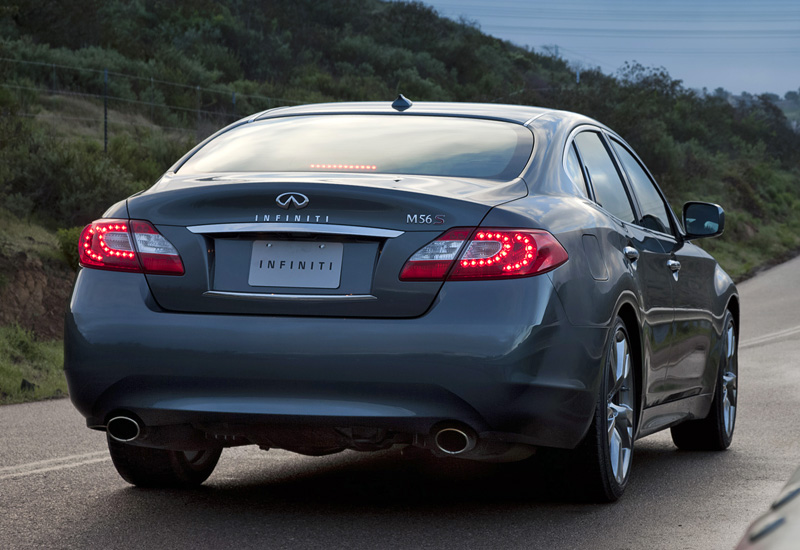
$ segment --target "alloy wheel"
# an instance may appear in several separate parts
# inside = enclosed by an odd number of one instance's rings
[[[722,393],[723,421],[725,432],[728,437],[732,435],[735,423],[737,403],[737,389],[738,363],[736,355],[736,335],[733,321],[731,319],[726,328],[726,360],[723,367],[722,382]]]
[[[614,336],[613,344],[608,356],[607,373],[607,425],[609,460],[613,475],[618,484],[623,485],[630,470],[633,445],[634,411],[634,392],[630,348],[627,336],[623,328],[619,327]]]

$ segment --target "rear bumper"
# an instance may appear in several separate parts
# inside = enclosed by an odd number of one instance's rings
[[[78,276],[66,320],[65,368],[72,401],[91,427],[101,427],[118,410],[133,413],[147,426],[230,424],[292,426],[298,429],[372,427],[407,434],[427,434],[440,422],[456,422],[469,426],[482,438],[535,445],[572,448],[583,438],[593,415],[606,329],[572,327],[566,318],[548,277],[491,282],[491,296],[486,293],[487,283],[463,282],[445,284],[429,313],[415,319],[377,319],[212,315],[163,312],[154,302],[143,275],[83,269]]]

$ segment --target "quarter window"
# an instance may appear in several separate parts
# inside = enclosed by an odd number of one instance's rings
[[[635,219],[634,212],[620,175],[599,134],[595,132],[587,131],[579,134],[575,137],[575,142],[578,148],[581,159],[586,167],[590,182],[594,190],[596,202],[613,215],[623,221],[633,223]]]
[[[639,203],[643,218],[637,224],[649,229],[665,233],[672,234],[670,220],[665,203],[649,176],[639,162],[628,150],[615,140],[610,140],[629,178],[631,185]]]
[[[580,195],[584,197],[588,197],[587,186],[576,151],[574,143],[569,146],[565,164],[566,170]]]

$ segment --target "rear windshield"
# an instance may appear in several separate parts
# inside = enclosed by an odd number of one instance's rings
[[[194,174],[222,172],[347,172],[444,176],[508,180],[519,176],[532,152],[534,135],[524,126],[492,120],[448,117],[395,115],[324,115],[320,116],[299,116],[265,120],[247,124],[227,132],[208,143],[178,169],[180,174]]]

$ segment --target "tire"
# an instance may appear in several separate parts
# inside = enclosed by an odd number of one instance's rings
[[[209,449],[198,451],[176,451],[136,446],[117,441],[107,435],[109,450],[113,464],[121,477],[130,484],[140,487],[155,488],[187,488],[199,486],[212,474],[221,454],[221,448]]]
[[[672,441],[680,450],[720,451],[727,449],[732,442],[736,418],[738,395],[738,343],[736,325],[729,310],[724,318],[723,348],[717,378],[714,398],[708,415],[705,419],[687,421],[671,428]]]
[[[574,473],[582,478],[585,494],[590,500],[600,502],[613,502],[621,497],[629,480],[633,455],[637,400],[635,386],[636,369],[631,352],[630,339],[624,322],[618,317],[611,332],[603,366],[603,374],[594,419],[586,436],[574,453],[577,464]]]

